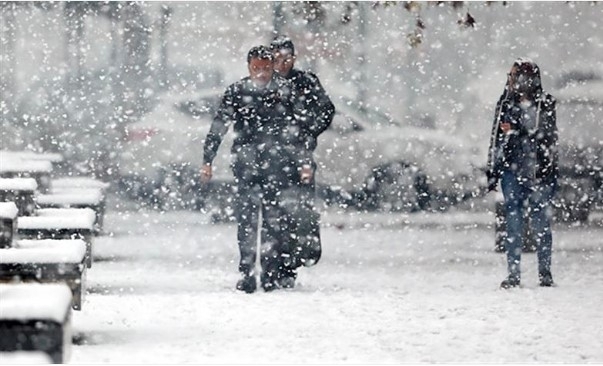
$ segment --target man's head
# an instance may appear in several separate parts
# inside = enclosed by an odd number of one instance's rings
[[[274,59],[273,55],[267,47],[263,46],[257,46],[250,49],[247,57],[249,76],[256,86],[260,87],[264,87],[269,83],[272,78],[274,70]]]
[[[535,96],[541,89],[541,85],[540,72],[538,66],[533,61],[526,59],[518,59],[513,65],[509,74],[509,89],[518,94],[528,96]]]
[[[293,43],[289,37],[285,36],[277,36],[271,43],[270,48],[274,55],[275,59],[274,68],[280,75],[285,76],[289,74],[294,65],[296,57],[295,54],[295,49]]]

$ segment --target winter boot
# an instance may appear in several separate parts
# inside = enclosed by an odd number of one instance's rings
[[[500,287],[503,289],[508,289],[518,287],[520,284],[520,279],[517,277],[512,276],[508,276],[505,280],[501,282]]]
[[[539,278],[540,284],[538,284],[542,287],[552,287],[554,284],[551,273],[547,271],[548,272],[543,272],[539,273]]]
[[[236,285],[236,289],[240,291],[243,291],[247,293],[252,293],[256,291],[257,286],[256,279],[254,275],[249,275],[245,274],[242,279],[239,280]]]

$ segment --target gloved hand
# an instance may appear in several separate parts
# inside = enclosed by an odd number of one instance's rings
[[[487,186],[488,192],[495,191],[497,191],[498,180],[496,176],[493,172],[488,171],[486,172],[487,180]]]

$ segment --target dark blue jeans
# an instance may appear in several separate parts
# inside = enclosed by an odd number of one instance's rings
[[[550,272],[551,262],[552,240],[551,224],[552,210],[551,202],[555,191],[555,185],[534,184],[518,178],[513,171],[505,171],[502,176],[501,185],[505,201],[507,228],[507,235],[506,250],[509,276],[519,280],[521,276],[520,266],[523,243],[524,210],[528,210],[537,244],[538,269],[540,274]]]

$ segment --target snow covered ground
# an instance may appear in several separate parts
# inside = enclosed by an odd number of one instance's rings
[[[497,287],[505,275],[505,256],[493,252],[492,213],[451,211],[443,214],[356,214],[331,210],[323,215],[323,256],[318,266],[301,269],[296,289],[246,294],[234,290],[238,259],[234,224],[211,225],[207,216],[199,212],[108,211],[105,227],[113,234],[96,239],[95,250],[99,259],[88,273],[89,292],[82,312],[75,312],[73,321],[76,342],[71,363],[313,363],[494,362],[603,362],[603,271],[603,218],[597,217],[586,227],[554,226],[553,274],[558,287],[538,288],[535,254],[524,254],[522,288],[504,291]]]

